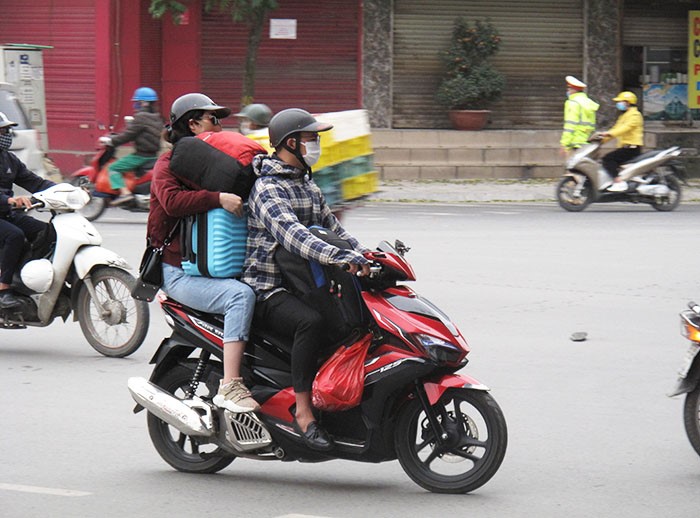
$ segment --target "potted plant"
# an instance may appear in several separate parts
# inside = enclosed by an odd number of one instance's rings
[[[485,23],[477,19],[472,26],[465,17],[460,17],[455,20],[450,47],[442,54],[446,67],[445,76],[437,91],[436,100],[449,109],[450,119],[456,129],[481,129],[486,124],[490,111],[486,109],[490,103],[498,99],[505,85],[503,76],[487,60],[498,51],[501,40],[498,32],[488,19]],[[458,121],[464,118],[480,120],[480,126],[461,127]]]

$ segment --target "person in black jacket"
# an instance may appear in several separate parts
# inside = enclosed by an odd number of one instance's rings
[[[32,241],[41,233],[46,231],[48,224],[33,218],[20,211],[13,211],[12,208],[31,207],[30,196],[14,196],[13,183],[32,193],[44,190],[54,185],[54,182],[44,179],[29,170],[22,161],[9,151],[13,138],[13,127],[18,124],[9,120],[4,113],[0,112],[0,309],[6,309],[18,306],[20,302],[10,288],[13,276],[16,271],[24,249],[25,239]]]
[[[155,104],[158,100],[157,92],[148,87],[141,87],[136,89],[132,97],[136,112],[123,133],[109,137],[100,137],[100,141],[103,145],[116,147],[132,141],[134,142],[135,152],[117,160],[109,166],[109,179],[112,188],[120,190],[120,196],[111,202],[113,206],[132,200],[133,196],[126,186],[123,174],[136,169],[148,161],[156,159],[160,149],[163,126],[162,118],[156,109]]]

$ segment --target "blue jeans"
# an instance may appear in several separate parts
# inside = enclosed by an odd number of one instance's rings
[[[255,297],[253,290],[246,284],[234,279],[201,277],[188,275],[181,269],[163,262],[163,284],[162,289],[167,295],[184,304],[200,311],[224,315],[224,335],[223,342],[244,341],[249,340],[249,332],[254,311]]]

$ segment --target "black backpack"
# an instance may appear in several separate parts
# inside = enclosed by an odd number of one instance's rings
[[[337,266],[323,265],[315,261],[310,261],[288,251],[279,245],[275,253],[275,260],[280,269],[283,279],[283,286],[306,304],[319,312],[324,319],[329,340],[334,343],[342,341],[356,330],[365,326],[367,322],[367,310],[361,296],[358,278]],[[313,225],[309,230],[315,236],[338,248],[351,249],[351,245],[332,231]]]

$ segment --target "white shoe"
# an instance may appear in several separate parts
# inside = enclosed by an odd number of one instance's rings
[[[228,384],[221,384],[218,393],[213,399],[213,403],[217,406],[228,410],[235,413],[242,413],[260,410],[259,404],[253,399],[251,394],[244,384],[242,378],[233,378]]]
[[[626,181],[619,181],[621,182],[616,182],[611,185],[611,186],[607,188],[607,191],[612,192],[624,192],[628,190],[628,185]]]

